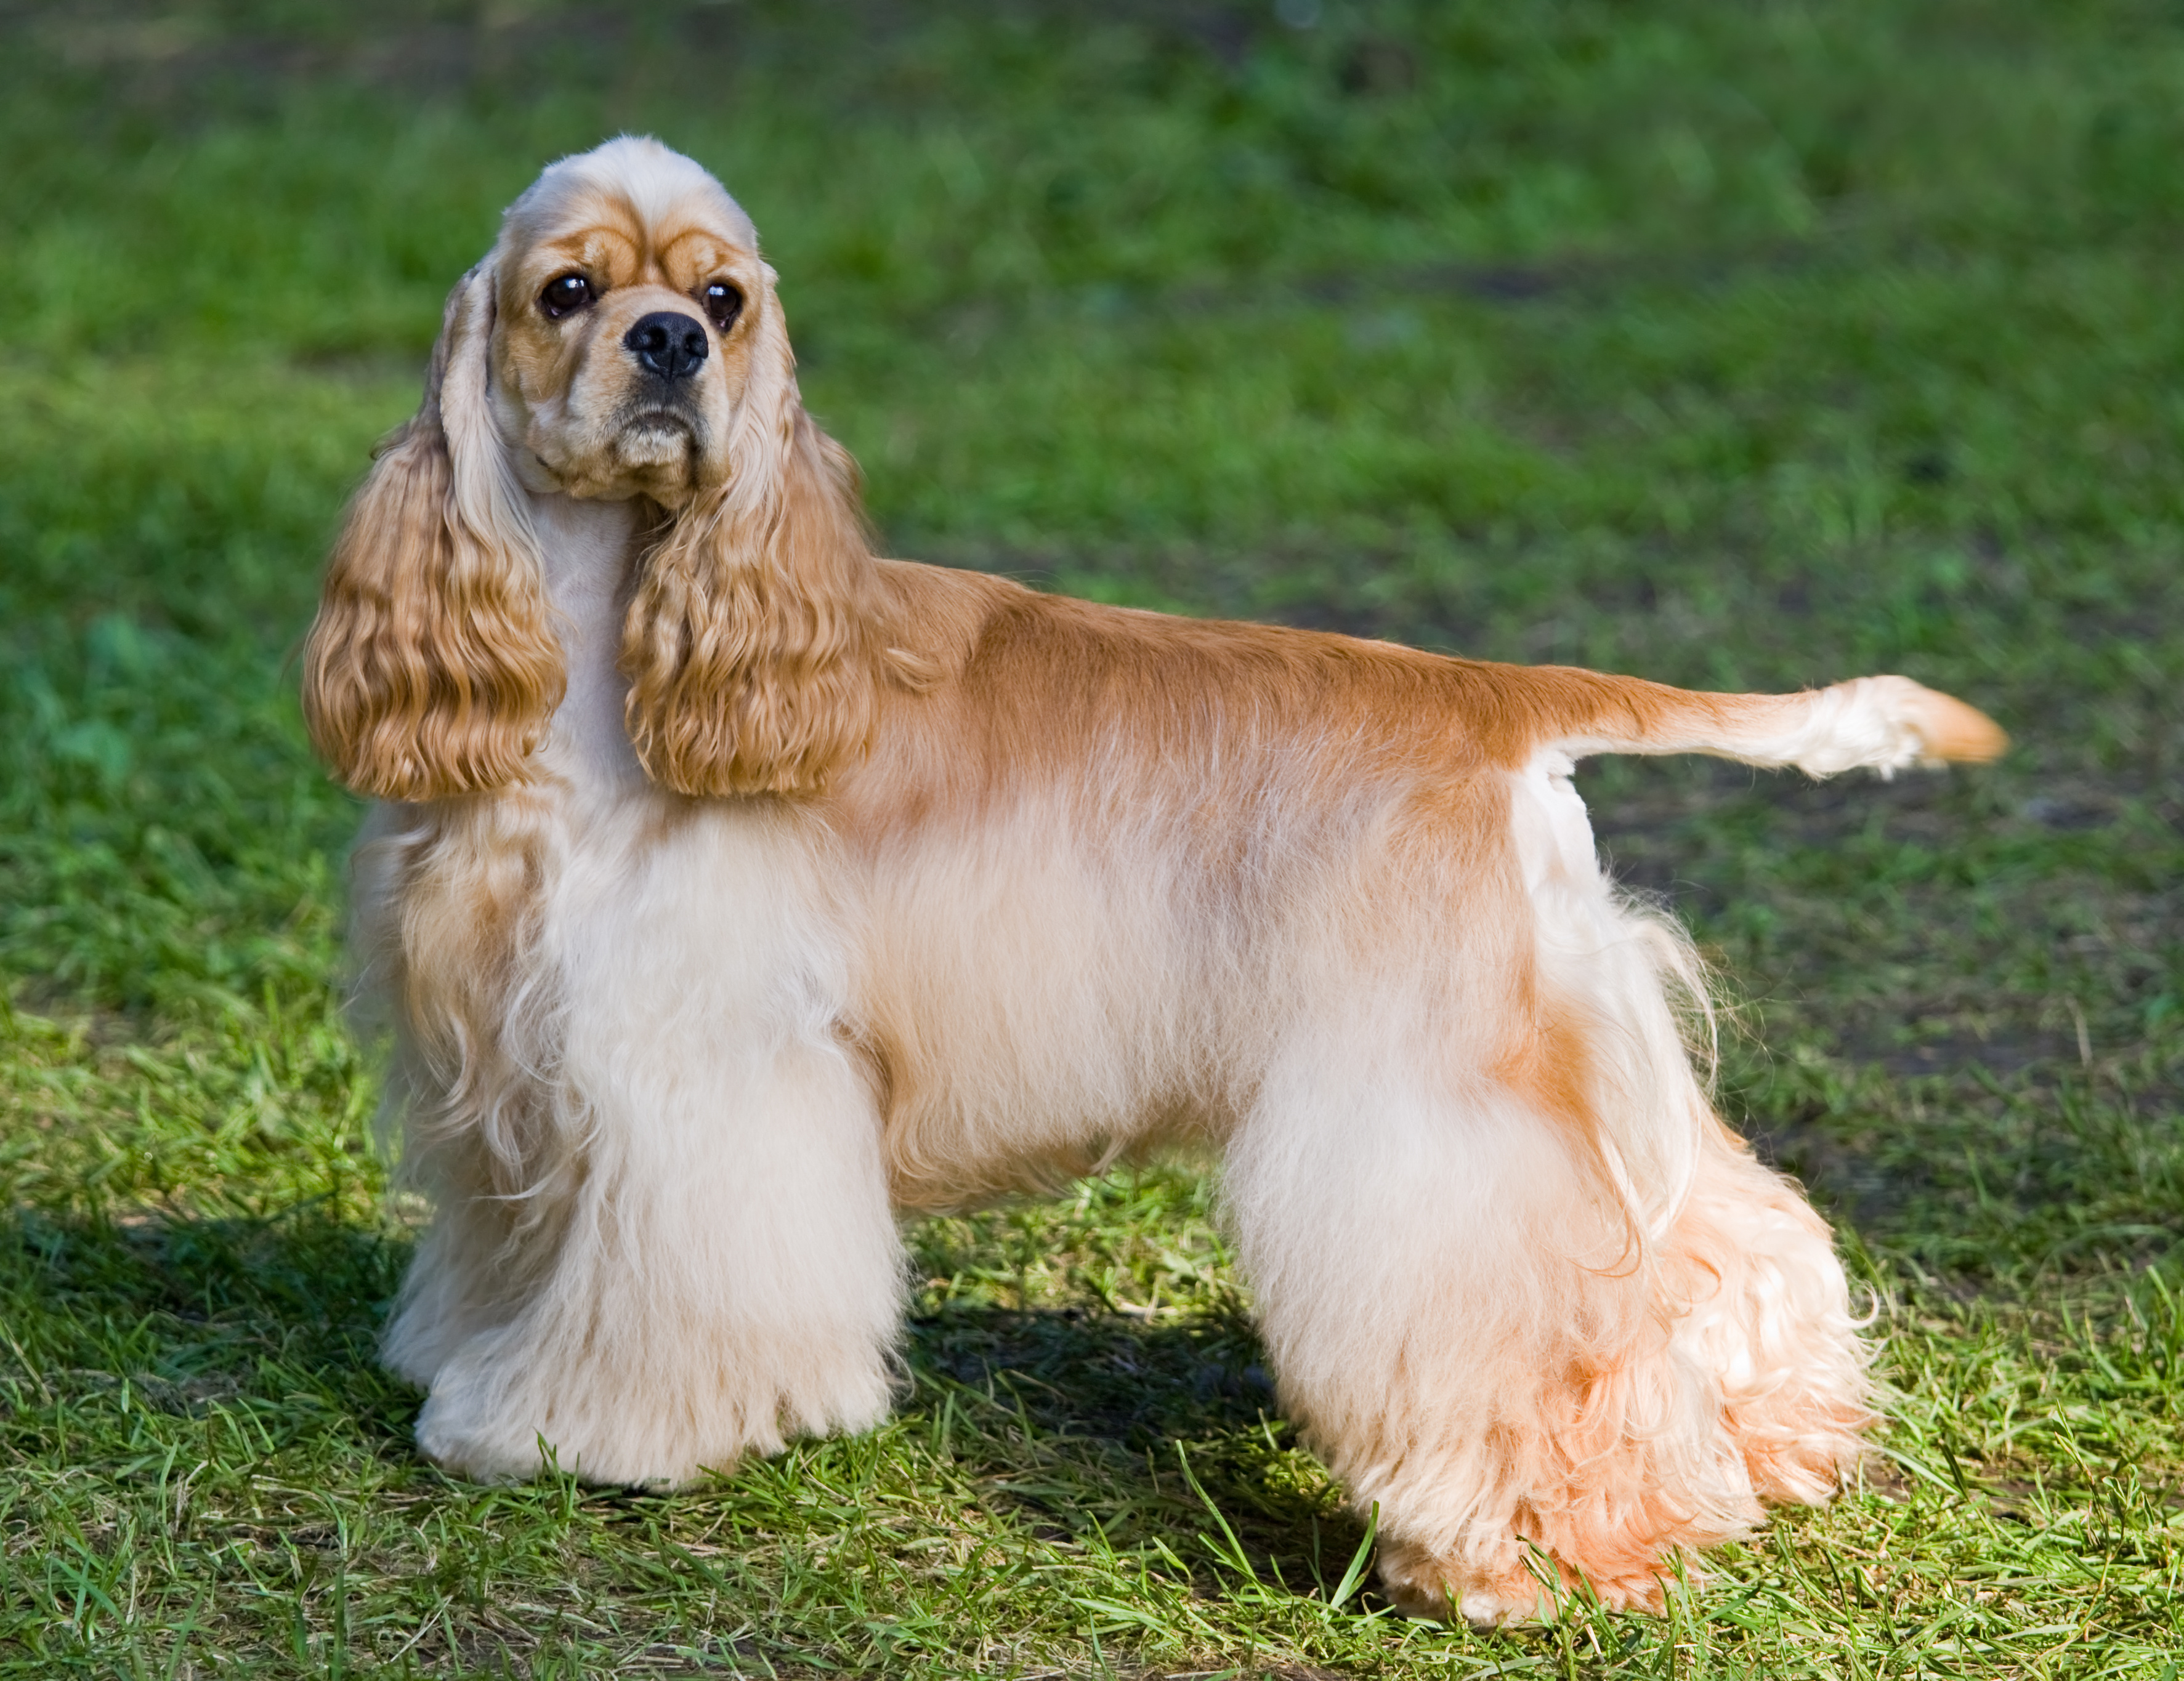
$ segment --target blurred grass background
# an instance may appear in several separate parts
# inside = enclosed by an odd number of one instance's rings
[[[313,4],[0,6],[0,1111],[1,1674],[1255,1672],[2073,1675],[2180,1673],[2177,1231],[2184,1210],[2184,784],[2180,784],[2184,406],[2184,14],[2148,0],[1130,3]],[[1368,1591],[1332,1603],[1362,1533],[1279,1421],[1201,1179],[1184,1167],[1099,1183],[1068,1202],[920,1227],[924,1289],[901,1421],[673,1498],[448,1484],[409,1452],[415,1395],[376,1371],[370,1343],[410,1240],[364,1138],[373,1065],[339,1021],[341,854],[359,814],[304,748],[289,668],[333,522],[376,438],[411,410],[443,296],[543,161],[623,130],[652,132],[714,168],[755,218],[782,280],[811,405],[860,458],[889,549],[1145,606],[1286,620],[1504,659],[1583,662],[1694,685],[1771,688],[1896,669],[1975,700],[2017,737],[1992,771],[1816,785],[1705,765],[1601,765],[1582,783],[1621,877],[1671,901],[1722,966],[1742,1026],[1724,1069],[1727,1112],[1812,1188],[1880,1299],[1895,1417],[1864,1489],[1736,1549],[1667,1624],[1580,1614],[1557,1634],[1486,1637],[1391,1623]]]

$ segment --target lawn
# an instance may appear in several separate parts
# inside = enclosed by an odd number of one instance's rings
[[[2092,1677],[2184,1674],[2184,14],[2148,0],[1510,0],[1352,3],[554,4],[113,4],[0,9],[0,1677],[781,1673]],[[359,815],[304,745],[292,661],[335,519],[376,438],[413,409],[442,298],[541,162],[622,130],[651,131],[717,170],[766,236],[816,412],[859,455],[889,549],[1134,604],[1305,623],[1502,659],[1582,662],[1697,686],[1774,688],[1895,670],[1973,699],[2016,738],[1994,768],[1819,784],[1696,762],[1588,766],[1580,782],[1620,877],[1674,906],[1722,972],[1724,1112],[1812,1189],[1873,1300],[1890,1416],[1858,1487],[1717,1554],[1661,1621],[1573,1608],[1555,1630],[1490,1635],[1397,1621],[1360,1578],[1370,1538],[1279,1417],[1220,1228],[1217,1184],[1184,1162],[911,1233],[922,1270],[897,1419],[676,1495],[451,1482],[410,1449],[417,1394],[376,1368],[374,1338],[417,1227],[370,1142],[377,1061],[343,1020],[343,851]]]

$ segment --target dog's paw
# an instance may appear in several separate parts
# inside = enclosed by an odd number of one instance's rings
[[[592,1483],[671,1489],[730,1470],[746,1457],[778,1453],[791,1438],[866,1429],[884,1418],[893,1395],[883,1350],[861,1348],[850,1339],[807,1336],[795,1344],[744,1344],[741,1367],[715,1344],[666,1344],[647,1361],[553,1358],[558,1343],[521,1340],[516,1327],[478,1338],[441,1366],[418,1420],[415,1437],[424,1455],[448,1470],[482,1480],[526,1479],[549,1464]]]
[[[551,1467],[598,1484],[672,1488],[736,1461],[737,1450],[723,1446],[715,1466],[684,1433],[668,1428],[676,1410],[629,1404],[633,1398],[595,1393],[595,1372],[556,1371],[553,1385],[524,1381],[525,1366],[488,1345],[448,1361],[437,1375],[415,1428],[419,1449],[426,1458],[451,1472],[482,1482],[524,1481]]]
[[[421,1454],[443,1470],[467,1479],[488,1483],[516,1482],[534,1477],[550,1461],[560,1463],[560,1453],[544,1441],[538,1424],[526,1428],[506,1417],[497,1419],[482,1416],[459,1396],[437,1389],[427,1400],[416,1421],[415,1437]]]
[[[1520,1545],[1512,1540],[1491,1562],[1483,1564],[1440,1558],[1414,1544],[1384,1538],[1379,1547],[1379,1570],[1384,1593],[1402,1614],[1424,1620],[1465,1623],[1479,1628],[1542,1624],[1554,1621],[1559,1611],[1556,1595],[1529,1567]]]
[[[1378,1564],[1384,1593],[1401,1613],[1424,1620],[1460,1620],[1477,1628],[1538,1626],[1554,1623],[1574,1606],[1593,1603],[1612,1611],[1641,1611],[1658,1615],[1665,1609],[1664,1567],[1650,1566],[1605,1577],[1580,1576],[1561,1561],[1512,1537],[1484,1561],[1439,1557],[1412,1543],[1383,1540]]]

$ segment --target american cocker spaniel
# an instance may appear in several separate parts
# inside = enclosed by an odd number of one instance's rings
[[[362,958],[393,1002],[405,1162],[437,1204],[386,1338],[392,1366],[429,1390],[416,1434],[432,1460],[482,1478],[532,1473],[545,1445],[591,1481],[673,1484],[808,1433],[867,1428],[889,1409],[907,1280],[899,1218],[1028,1191],[1178,1144],[1217,1153],[1224,1200],[1284,1407],[1362,1509],[1378,1505],[1382,1578],[1401,1606],[1492,1623],[1550,1613],[1554,1571],[1612,1605],[1656,1605],[1676,1559],[1751,1528],[1765,1502],[1826,1500],[1871,1420],[1863,1350],[1828,1229],[1713,1113],[1671,999],[1702,999],[1702,977],[1674,927],[1618,898],[1602,873],[1571,763],[1590,753],[1707,753],[1818,773],[1995,756],[2004,738],[1981,713],[1899,676],[1868,677],[1794,696],[1704,695],[1574,669],[1499,666],[1296,629],[1190,621],[1048,596],[993,576],[874,557],[850,458],[802,409],[783,312],[750,220],[704,169],[649,139],[621,138],[548,168],[449,299],[421,410],[386,447],[348,512],[307,649],[304,703],[315,744],[348,785],[379,799],[355,860]]]

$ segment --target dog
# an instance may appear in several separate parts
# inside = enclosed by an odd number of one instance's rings
[[[305,714],[317,750],[374,807],[354,860],[359,962],[392,1006],[404,1168],[437,1204],[385,1337],[390,1366],[428,1392],[415,1431],[423,1454],[461,1474],[522,1478],[548,1454],[592,1482],[673,1486],[804,1435],[870,1428],[889,1410],[908,1278],[899,1219],[1034,1192],[1166,1147],[1211,1152],[1284,1411],[1378,1528],[1382,1581],[1404,1610],[1489,1624],[1548,1617],[1565,1585],[1613,1606],[1661,1606],[1664,1574],[1761,1521],[1763,1502],[1824,1502],[1858,1457],[1873,1404],[1845,1277],[1823,1222],[1715,1117],[1686,1039],[1704,977],[1673,922],[1618,897],[1602,872],[1572,766],[1587,754],[1702,752],[1817,774],[1995,757],[2005,738],[1980,712],[1899,676],[1868,677],[1794,696],[1705,695],[1573,669],[1495,665],[1295,628],[1191,621],[1056,598],[991,576],[875,558],[850,459],[804,412],[774,276],[746,214],[703,168],[649,139],[623,137],[548,167],[449,298],[421,412],[387,443],[346,514],[304,655]]]

